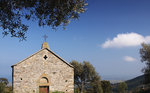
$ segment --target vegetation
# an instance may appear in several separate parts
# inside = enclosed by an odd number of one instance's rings
[[[5,89],[6,85],[4,83],[0,83],[0,93],[4,93],[5,91]]]
[[[71,63],[74,67],[74,75],[75,91],[77,93],[100,93],[104,92],[102,90],[101,84],[100,77],[97,72],[96,72],[94,67],[90,63],[85,61],[82,63],[80,63],[76,61],[72,61]]]
[[[142,76],[139,76],[130,80],[125,81],[128,86],[128,90],[132,90],[136,89],[136,88],[141,86],[142,84],[143,86],[144,79],[144,75],[140,75]]]
[[[142,46],[141,50],[140,48],[141,61],[144,62],[145,62],[146,66],[146,67],[142,69],[144,70],[142,70],[144,73],[145,78],[145,82],[143,83],[148,84],[150,84],[150,44],[147,44],[143,43]]]
[[[7,86],[9,82],[8,81],[6,78],[0,78],[0,93],[12,93],[12,88],[9,86]]]
[[[6,86],[5,89],[5,93],[13,93],[12,90],[12,86]]]
[[[25,23],[24,25],[24,20],[30,20],[36,22],[38,22],[39,26],[50,26],[54,29],[62,24],[64,26],[65,26],[69,23],[71,19],[77,19],[79,18],[79,14],[84,12],[87,5],[87,1],[85,0],[0,0],[0,27],[4,30],[3,32],[4,36],[9,34],[13,37],[16,37],[21,39],[22,40],[26,39],[25,33],[27,32],[28,28],[28,27]]]
[[[5,78],[0,78],[0,83],[2,83],[6,85],[10,82],[7,81],[9,80]]]
[[[51,92],[54,93],[65,93],[63,92],[57,91],[55,92]]]
[[[128,92],[126,93],[150,93],[147,91],[150,91],[150,84],[148,85],[143,85],[144,79],[144,75],[140,75],[142,76],[139,76],[133,79],[125,81],[128,87]],[[118,93],[118,91],[117,91],[119,83],[115,84],[112,85],[112,89],[114,93]]]
[[[149,93],[150,91],[150,85],[145,85],[147,86],[140,85],[142,86],[139,86],[132,91],[132,93]]]
[[[119,82],[118,89],[118,93],[126,93],[126,91],[128,88],[127,84],[125,82],[121,82],[120,84]]]
[[[104,81],[101,81],[103,92],[104,93],[111,93],[112,88],[110,82],[111,81],[102,80]]]

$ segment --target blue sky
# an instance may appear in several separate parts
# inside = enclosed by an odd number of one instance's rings
[[[64,31],[60,26],[55,32],[49,27],[38,27],[35,22],[29,22],[23,21],[30,26],[27,35],[27,41],[19,42],[19,40],[14,38],[6,37],[4,39],[0,33],[0,77],[4,77],[11,78],[11,65],[12,65],[20,61],[41,49],[41,44],[44,42],[42,37],[45,33],[48,37],[47,42],[49,43],[50,49],[64,59],[69,62],[73,60],[76,60],[80,62],[89,61],[95,67],[97,71],[103,79],[129,79],[138,76],[142,74],[141,70],[145,65],[142,63],[140,61],[139,49],[141,48],[140,43],[145,42],[150,43],[150,1],[148,0],[90,0],[88,5],[87,10],[84,14],[81,14],[79,20],[72,20],[70,24],[66,28]]]

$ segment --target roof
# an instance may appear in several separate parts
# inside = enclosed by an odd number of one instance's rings
[[[26,60],[30,58],[40,52],[46,49],[48,51],[54,55],[56,57],[65,63],[69,66],[73,68],[75,68],[73,66],[63,59],[56,54],[54,52],[47,48],[44,48],[40,50],[32,55],[21,61],[11,66],[11,67],[16,66]]]

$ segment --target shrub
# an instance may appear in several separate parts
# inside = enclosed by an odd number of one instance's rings
[[[64,93],[66,92],[56,91],[54,92],[51,93]]]
[[[4,83],[0,83],[0,93],[4,93],[5,91],[5,84]]]

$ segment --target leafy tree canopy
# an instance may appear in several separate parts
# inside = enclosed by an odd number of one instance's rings
[[[0,93],[4,93],[5,91],[5,84],[4,83],[0,83]]]
[[[101,81],[103,92],[104,93],[111,93],[111,89],[112,89],[110,81],[102,80],[104,81]]]
[[[102,91],[100,77],[97,72],[96,72],[94,67],[90,63],[85,61],[82,63],[80,63],[76,61],[72,61],[71,63],[74,67],[74,78],[75,88],[76,86],[79,90],[79,93],[81,92],[82,93],[102,93]]]
[[[145,84],[150,84],[150,44],[147,44],[143,43],[142,46],[141,50],[140,48],[141,61],[146,63],[146,67],[145,68],[144,67],[142,71],[144,72],[145,80]]]
[[[4,36],[10,34],[12,38],[13,37],[16,37],[20,39],[21,40],[25,40],[26,38],[25,33],[27,32],[28,28],[28,26],[21,21],[24,19],[33,21],[37,21],[40,27],[41,26],[51,26],[53,29],[57,27],[62,24],[64,26],[65,26],[69,23],[71,19],[77,19],[79,18],[79,14],[84,12],[85,11],[85,7],[87,4],[87,0],[0,0],[0,27],[4,30],[3,32]]]
[[[4,83],[6,86],[9,82],[8,81],[8,79],[4,78],[0,78],[0,83]]]
[[[127,84],[125,82],[121,82],[120,84],[119,82],[118,88],[118,92],[121,93],[126,93],[126,91],[128,88]]]
[[[0,93],[5,93],[5,88],[8,83],[9,83],[7,79],[5,78],[0,78]]]

